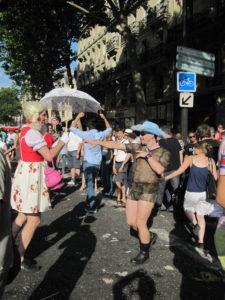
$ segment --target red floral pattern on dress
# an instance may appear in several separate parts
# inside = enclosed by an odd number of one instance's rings
[[[32,213],[38,213],[39,212],[37,207],[30,207],[31,214]]]
[[[46,164],[42,162],[26,162],[20,161],[17,168],[13,182],[12,186],[11,199],[11,207],[19,212],[30,213],[37,213],[46,211],[49,209],[50,205],[49,193],[45,183],[44,169]]]

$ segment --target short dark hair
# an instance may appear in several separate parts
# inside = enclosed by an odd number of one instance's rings
[[[89,130],[94,129],[99,130],[97,131],[104,130],[105,128],[105,127],[103,123],[100,119],[96,117],[97,118],[93,118],[85,120],[84,125],[84,126],[87,130],[88,127]]]
[[[124,132],[124,128],[120,127],[121,126],[116,126],[115,129],[116,133],[117,132],[121,131]]]
[[[165,132],[167,134],[173,134],[172,128],[170,126],[166,125],[165,125],[161,127],[161,130]]]
[[[203,124],[199,125],[196,131],[196,135],[198,139],[209,138],[211,137],[211,133],[210,126],[206,124]]]

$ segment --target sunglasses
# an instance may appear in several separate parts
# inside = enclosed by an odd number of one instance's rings
[[[149,134],[149,132],[142,131],[141,130],[140,135],[143,136],[147,134]]]
[[[195,138],[195,135],[191,136],[188,137],[190,138]]]

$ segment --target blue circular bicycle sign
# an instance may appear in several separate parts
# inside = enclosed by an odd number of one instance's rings
[[[196,92],[196,73],[186,72],[177,72],[177,91],[180,92]]]

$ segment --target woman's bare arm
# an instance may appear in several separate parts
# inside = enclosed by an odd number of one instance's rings
[[[190,167],[192,160],[192,156],[185,156],[183,164],[175,171],[169,175],[165,177],[165,180],[168,180],[173,178],[184,173],[187,168]]]
[[[218,176],[216,168],[215,162],[216,161],[212,160],[212,173],[216,181],[218,178]]]
[[[87,143],[93,146],[94,147],[98,145],[111,149],[126,150],[126,148],[125,144],[113,141],[107,141],[91,140],[86,140],[85,143]]]
[[[52,161],[53,158],[57,156],[63,147],[64,147],[65,143],[59,140],[59,141],[56,146],[50,149],[46,146],[41,147],[39,150],[37,150],[42,156],[46,161]]]

